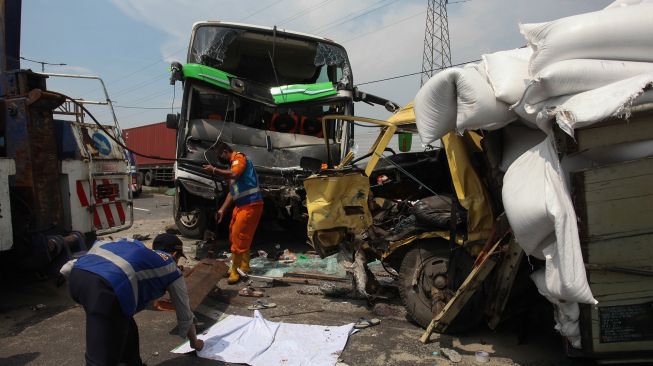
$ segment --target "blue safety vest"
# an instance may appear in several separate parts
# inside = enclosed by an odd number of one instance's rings
[[[229,186],[232,198],[234,201],[236,206],[241,206],[260,201],[263,199],[258,182],[258,178],[252,162],[246,158],[246,168],[239,178]],[[236,153],[243,155],[242,153]]]
[[[132,316],[146,307],[149,302],[162,296],[170,284],[182,276],[172,256],[168,253],[151,250],[139,241],[128,239],[122,239],[114,242],[105,242],[99,241],[94,244],[87,254],[77,260],[73,269],[79,269],[94,273],[102,277],[110,284],[120,303],[123,313],[128,316]]]

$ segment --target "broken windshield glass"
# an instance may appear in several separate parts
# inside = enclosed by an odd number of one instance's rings
[[[350,81],[351,71],[346,53],[342,48],[332,45],[324,43],[317,43],[316,53],[314,62],[315,66],[321,66],[325,65],[330,66],[338,66],[342,68],[342,76],[339,82],[344,85],[349,85]]]
[[[216,68],[220,68],[226,57],[226,53],[229,46],[245,30],[222,27],[201,27],[196,31],[188,61],[190,63],[197,63]]]

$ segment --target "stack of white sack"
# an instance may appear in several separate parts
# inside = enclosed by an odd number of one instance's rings
[[[528,64],[528,73],[531,78],[521,99],[510,106],[525,120],[533,122],[539,112],[545,112],[559,123],[574,124],[591,124],[613,116],[627,115],[630,107],[649,101],[647,95],[638,98],[644,91],[648,81],[653,83],[653,0],[621,0],[603,10],[573,16],[543,23],[520,25],[520,29],[533,51]],[[617,95],[622,104],[606,106],[596,103],[597,109],[589,115],[578,103],[568,102],[573,96],[604,87],[601,91],[602,99],[610,99]],[[578,99],[584,101],[599,94],[595,93]],[[630,82],[621,82],[639,76],[644,77]],[[567,133],[573,134],[572,130],[566,128]]]
[[[506,173],[503,180],[503,204],[517,241],[527,254],[546,260],[545,268],[532,274],[532,278],[541,293],[556,306],[556,329],[566,336],[574,347],[580,347],[579,312],[578,303],[596,304],[587,281],[578,232],[577,221],[566,178],[555,150],[551,126],[553,118],[572,137],[574,130],[614,116],[628,116],[632,106],[653,101],[653,37],[653,0],[620,0],[603,10],[544,23],[520,25],[530,48],[505,51],[483,55],[483,62],[473,68],[449,69],[435,75],[417,94],[414,106],[418,130],[423,140],[429,143],[449,132],[470,129],[499,129],[516,119],[514,113],[507,113],[507,104],[524,122],[540,129],[532,131],[512,124],[503,130],[504,146],[500,169]],[[631,146],[621,147],[618,155],[628,157],[651,153],[651,142],[644,142],[635,152]],[[583,156],[586,161],[606,160],[600,157]],[[569,166],[588,163],[571,161]]]
[[[481,63],[476,65],[471,65],[461,68],[451,68],[438,73],[424,84],[415,97],[414,106],[417,127],[422,141],[427,144],[439,139],[447,133],[454,131],[462,132],[466,130],[481,129],[493,130],[503,127],[516,119],[516,115],[508,109],[508,104],[496,99],[494,92],[485,75],[485,65]]]

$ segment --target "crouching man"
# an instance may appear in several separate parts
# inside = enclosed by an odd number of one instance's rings
[[[149,302],[162,296],[167,290],[175,307],[180,335],[188,338],[192,347],[197,350],[203,349],[203,341],[197,338],[185,282],[176,264],[182,255],[180,239],[170,234],[161,234],[155,238],[152,251],[139,241],[126,239],[110,242],[97,241],[89,251],[75,262],[69,275],[69,288],[72,298],[83,307],[86,314],[86,365],[99,366],[124,364],[131,366],[143,366],[140,356],[138,329],[133,317],[137,313],[145,308]]]

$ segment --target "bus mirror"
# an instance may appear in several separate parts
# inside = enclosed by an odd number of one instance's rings
[[[183,67],[181,63],[175,61],[171,63],[170,70],[171,73],[170,78],[170,85],[175,85],[176,81],[183,81],[184,77],[183,74]]]
[[[166,123],[166,127],[170,129],[176,129],[178,128],[179,118],[179,114],[167,114]]]

